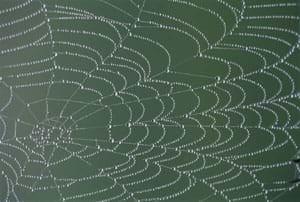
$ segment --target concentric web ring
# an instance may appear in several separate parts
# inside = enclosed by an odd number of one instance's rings
[[[2,0],[0,7],[0,201],[267,201],[292,200],[299,195],[299,183],[289,183],[299,176],[300,166],[290,160],[298,158],[299,144],[300,79],[299,62],[300,51],[299,18],[299,8],[295,1],[279,0],[275,2],[267,0],[154,0],[37,0],[15,1]]]

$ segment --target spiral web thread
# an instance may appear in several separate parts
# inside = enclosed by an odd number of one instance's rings
[[[299,183],[288,183],[299,176],[300,167],[290,161],[298,156],[300,140],[299,135],[299,90],[300,86],[299,57],[299,10],[296,1],[244,0],[126,0],[122,1],[104,0],[40,0],[5,1],[0,4],[0,183],[0,201],[37,201],[45,199],[52,201],[80,201],[84,200],[101,201],[173,201],[177,200],[194,201],[275,201],[299,189]]]

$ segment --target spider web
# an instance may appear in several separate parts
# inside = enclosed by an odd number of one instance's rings
[[[290,162],[299,155],[299,98],[299,7],[294,1],[222,0],[124,0],[120,1],[106,0],[40,0],[3,1],[0,6],[0,157],[0,201],[169,201],[275,201],[296,193],[299,183],[288,183],[299,176],[300,167]]]

